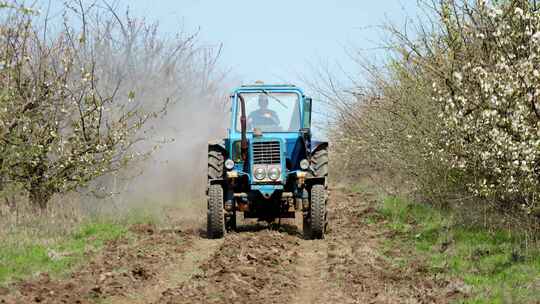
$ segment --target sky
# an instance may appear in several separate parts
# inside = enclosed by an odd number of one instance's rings
[[[348,73],[354,73],[354,67],[351,63],[350,55],[353,50],[370,50],[368,54],[379,55],[380,51],[372,49],[380,47],[383,34],[377,26],[390,22],[399,25],[403,25],[406,19],[417,15],[416,0],[278,0],[269,1],[246,0],[119,0],[120,5],[128,5],[135,15],[142,16],[151,21],[159,20],[163,31],[173,34],[183,29],[189,32],[200,30],[199,40],[208,45],[223,45],[221,63],[223,67],[229,69],[241,83],[251,83],[258,80],[269,82],[290,83],[309,76],[315,66],[321,65],[336,66]]]

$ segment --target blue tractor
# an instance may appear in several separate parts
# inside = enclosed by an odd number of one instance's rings
[[[231,95],[231,122],[227,138],[208,144],[208,197],[207,232],[209,238],[222,238],[227,231],[236,230],[236,212],[243,212],[244,218],[255,218],[261,221],[271,222],[280,218],[294,218],[302,212],[304,237],[310,239],[320,239],[324,237],[326,226],[326,214],[328,174],[328,143],[312,139],[311,122],[312,99],[305,96],[301,89],[293,85],[272,85],[256,84],[236,88]]]

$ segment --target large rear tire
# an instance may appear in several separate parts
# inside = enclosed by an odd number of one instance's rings
[[[213,150],[209,150],[208,153],[208,180],[221,179],[223,178],[224,172],[224,161],[225,161],[223,153],[220,152],[222,151]]]
[[[310,219],[309,217],[310,225],[309,229],[311,239],[323,239],[324,237],[326,226],[326,190],[324,185],[313,185],[311,189],[311,198]]]
[[[328,168],[329,160],[328,151],[326,147],[324,147],[314,152],[311,158],[313,171],[314,171],[314,175],[317,177],[325,177],[325,179],[328,175]]]
[[[223,204],[224,200],[223,189],[221,185],[210,185],[208,192],[208,200],[207,223],[207,234],[208,238],[214,239],[218,239],[223,237],[225,233],[225,219],[224,208]]]

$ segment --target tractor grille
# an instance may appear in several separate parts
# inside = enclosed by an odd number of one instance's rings
[[[253,164],[280,164],[280,143],[277,141],[271,141],[267,142],[253,142]]]

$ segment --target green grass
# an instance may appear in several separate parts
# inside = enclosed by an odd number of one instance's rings
[[[45,272],[54,275],[65,274],[84,259],[85,252],[92,250],[98,250],[109,240],[115,239],[127,233],[127,229],[125,225],[117,224],[110,222],[95,222],[82,225],[72,233],[56,239],[47,241],[43,240],[21,239],[16,236],[12,236],[9,240],[4,240],[3,244],[0,248],[0,284],[4,285],[10,282],[29,277],[37,273],[41,273]]]
[[[522,241],[522,236],[513,234],[508,231],[497,230],[493,231],[454,225],[452,212],[437,209],[427,205],[415,203],[396,197],[385,197],[380,206],[379,211],[387,221],[388,227],[399,234],[401,238],[391,240],[390,246],[412,246],[418,254],[426,256],[429,263],[430,270],[434,273],[448,275],[449,277],[460,278],[471,288],[471,296],[459,303],[532,303],[540,300],[540,251],[539,247],[525,248]],[[396,261],[398,265],[404,261]]]
[[[116,212],[80,215],[79,220],[69,217],[44,217],[29,215],[22,221],[13,219],[10,225],[0,226],[0,286],[6,286],[13,282],[26,279],[41,273],[47,273],[53,276],[61,276],[69,274],[75,267],[85,262],[88,257],[87,252],[98,252],[108,241],[125,236],[130,238],[129,227],[135,224],[166,224],[163,215],[154,208],[137,208],[133,207],[120,214]]]

